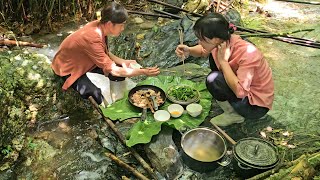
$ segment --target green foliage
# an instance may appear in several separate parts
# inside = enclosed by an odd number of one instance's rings
[[[0,23],[4,21],[7,26],[12,26],[11,30],[17,34],[24,33],[31,30],[38,31],[45,29],[54,30],[53,23],[51,22],[57,22],[73,20],[78,20],[82,17],[92,20],[96,11],[103,6],[111,2],[110,1],[94,0],[96,1],[88,0],[83,0],[79,1],[73,0],[58,0],[47,1],[39,0],[19,1],[13,0],[6,0],[0,2]]]
[[[148,112],[146,120],[143,122],[139,121],[132,127],[127,136],[127,140],[126,142],[129,147],[141,143],[146,143],[150,142],[152,137],[160,132],[162,124],[179,130],[187,128],[193,128],[199,126],[204,120],[209,113],[211,106],[211,96],[209,92],[208,92],[204,83],[197,83],[184,79],[180,77],[166,76],[158,76],[156,77],[150,77],[143,81],[137,85],[153,85],[159,87],[167,92],[168,88],[175,85],[187,85],[198,90],[200,93],[200,103],[203,107],[203,113],[199,116],[195,118],[187,114],[184,114],[178,118],[172,118],[166,122],[159,122],[155,121],[151,112]],[[112,120],[124,120],[130,118],[136,117],[140,117],[142,109],[136,108],[129,103],[128,98],[125,98],[121,100],[114,103],[106,108],[101,108],[104,115]],[[158,109],[166,109],[172,103],[168,100]]]
[[[188,86],[177,86],[170,88],[170,90],[168,91],[168,95],[169,95],[173,97],[178,100],[187,101],[194,98],[197,94],[197,91],[194,89]]]
[[[27,140],[28,143],[27,144],[28,148],[32,149],[30,150],[35,150],[38,145],[35,143],[34,143],[32,138],[30,137],[28,137]]]
[[[0,53],[0,85],[1,83],[0,92],[0,96],[1,100],[0,104],[1,108],[0,116],[1,122],[0,127],[2,133],[0,139],[0,146],[11,144],[11,140],[16,136],[23,133],[29,120],[34,119],[32,120],[38,119],[38,115],[46,114],[49,112],[42,108],[49,105],[52,109],[50,97],[54,96],[55,91],[52,83],[53,77],[52,71],[50,67],[50,61],[46,56],[27,52],[17,51],[6,51]],[[38,103],[43,103],[43,105],[38,105]],[[41,112],[39,109],[47,112]]]
[[[1,153],[4,155],[10,154],[13,150],[11,146],[12,145],[7,145],[6,147],[1,150]]]
[[[266,21],[265,17],[261,16],[262,15],[258,15],[254,16],[247,16],[244,18],[242,18],[243,23],[245,27],[255,29],[263,29],[264,25],[266,24]]]
[[[154,25],[152,29],[153,31],[153,32],[157,33],[159,31],[159,27],[155,25],[155,27]]]

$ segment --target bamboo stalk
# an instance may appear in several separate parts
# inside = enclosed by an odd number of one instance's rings
[[[172,14],[167,12],[155,9],[153,10],[156,12],[170,16],[175,19],[181,19],[181,17],[177,15]]]
[[[224,12],[226,10],[231,6],[232,8],[232,4],[233,4],[235,0],[232,0],[229,4],[225,6],[225,8],[218,12],[220,13]]]
[[[301,38],[290,36],[289,35],[287,36],[281,37],[281,39],[284,38],[284,39],[288,38],[296,40],[301,40],[301,42],[305,42],[305,41],[319,44],[320,46],[320,42],[308,39]],[[258,30],[254,29],[246,28],[240,26],[236,26],[238,30],[247,32],[256,33],[258,32],[263,33],[269,33],[266,31]]]
[[[320,5],[320,2],[311,1],[309,2],[304,1],[290,0],[277,0],[275,1],[289,2],[296,3],[307,4],[316,5]]]
[[[304,46],[308,47],[317,48],[319,49],[320,47],[320,42],[308,39],[306,39],[290,36],[282,36],[278,37],[270,37],[273,39],[284,42],[292,44]],[[238,30],[247,32],[256,33],[256,32],[267,33],[266,31],[257,30],[246,28],[240,26],[236,26]]]
[[[125,176],[120,177],[123,179],[121,180],[131,180]]]
[[[23,4],[23,0],[19,0],[21,1],[19,3],[16,11],[19,12],[20,9]]]
[[[132,148],[127,146],[125,140],[125,138],[119,131],[115,126],[113,122],[104,116],[104,115],[96,101],[94,100],[92,96],[91,95],[88,99],[92,104],[95,109],[100,113],[102,117],[106,122],[108,125],[118,137],[121,142],[125,145],[132,154],[138,161],[149,174],[153,179],[157,180],[159,179],[153,170],[150,166],[139,154],[139,153]]]
[[[239,35],[242,37],[246,37],[244,38],[249,37],[272,37],[283,36],[287,36],[287,35],[296,33],[300,32],[309,31],[307,32],[312,31],[316,29],[305,29],[303,30],[298,30],[290,32],[278,33],[261,33],[253,34],[249,34]]]
[[[182,28],[180,28],[178,29],[179,33],[180,44],[183,45],[184,39],[183,41],[184,37],[184,33]],[[183,63],[183,73],[184,75],[186,71],[185,66],[185,57],[184,54],[181,58],[181,59]]]
[[[131,172],[139,179],[142,180],[148,180],[150,179],[146,177],[138,171],[131,166],[121,160],[116,156],[109,152],[106,152],[105,155],[115,162],[115,163]]]
[[[237,144],[235,143],[237,142],[233,140],[229,135],[224,132],[226,131],[223,131],[220,127],[213,123],[211,123],[226,139],[233,145]]]
[[[159,14],[155,14],[143,12],[136,11],[128,10],[128,13],[137,14],[151,16],[161,17],[166,18],[170,18],[171,20],[172,17],[167,15]]]
[[[13,46],[27,46],[40,48],[44,47],[44,45],[31,43],[30,42],[26,42],[13,40],[3,39],[5,40],[0,40],[0,45]]]
[[[216,13],[220,12],[219,11],[221,0],[217,0]]]
[[[180,73],[177,71],[165,69],[162,69],[161,72],[165,72],[174,73]],[[185,71],[186,74],[188,74],[192,75],[193,73],[190,71]],[[204,74],[202,75],[206,75],[208,74]]]

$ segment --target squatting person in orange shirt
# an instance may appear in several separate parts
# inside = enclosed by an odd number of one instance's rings
[[[101,74],[109,78],[111,86],[113,82],[120,82],[125,80],[125,77],[131,77],[140,75],[155,76],[159,74],[160,72],[158,67],[142,68],[131,68],[133,64],[137,64],[136,60],[125,60],[112,54],[108,49],[108,36],[119,36],[124,29],[128,14],[126,9],[121,5],[113,2],[101,11],[101,19],[90,22],[83,27],[67,37],[60,46],[58,51],[53,60],[51,67],[57,75],[62,77],[65,81],[62,87],[64,91],[71,87],[80,93],[81,97],[86,99],[91,95],[99,105],[106,102],[100,87],[88,77],[88,72]],[[122,89],[118,89],[120,92]]]
[[[240,36],[232,34],[233,30],[225,18],[221,14],[215,13],[210,13],[197,20],[193,28],[195,34],[199,40],[198,45],[191,47],[184,45],[178,45],[176,49],[176,53],[179,57],[191,55],[195,57],[205,57],[209,56],[209,60],[211,71],[206,80],[206,84],[207,88],[213,97],[224,111],[224,113],[211,119],[211,123],[221,126],[227,126],[236,123],[242,123],[246,119],[258,119],[262,117],[271,109],[274,98],[274,85],[272,77],[272,72],[267,62],[260,51],[252,44],[240,38]]]

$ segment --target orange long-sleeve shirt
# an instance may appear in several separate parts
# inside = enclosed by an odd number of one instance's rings
[[[232,35],[230,41],[230,45],[231,55],[228,61],[231,68],[236,75],[238,77],[239,81],[237,85],[237,89],[235,93],[238,98],[243,98],[247,96],[251,105],[255,105],[271,109],[274,98],[274,83],[272,77],[272,73],[271,69],[262,54],[255,46],[248,42],[243,40],[240,36],[236,35]],[[220,68],[220,64],[217,58],[218,50],[216,47],[211,53],[219,70]]]
[[[105,38],[103,34],[103,30],[101,26],[98,21],[94,21],[87,24],[83,27],[67,37],[62,43],[52,62],[51,66],[55,73],[60,76],[65,76],[70,75],[65,82],[62,87],[65,90],[69,88],[78,78],[87,72],[95,68],[95,67],[99,67],[103,69],[104,73],[108,74],[111,70],[111,66],[113,62],[107,54]]]

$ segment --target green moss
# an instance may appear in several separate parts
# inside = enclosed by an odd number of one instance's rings
[[[2,133],[0,139],[0,147],[5,147],[11,144],[12,139],[24,133],[28,125],[36,122],[51,119],[60,114],[61,115],[73,110],[77,111],[82,108],[86,108],[81,98],[72,90],[65,92],[61,91],[62,81],[54,75],[50,65],[50,60],[45,56],[41,54],[30,53],[25,51],[9,51],[0,53],[0,99],[1,97],[0,105],[2,108],[0,114],[1,123],[0,126]]]

